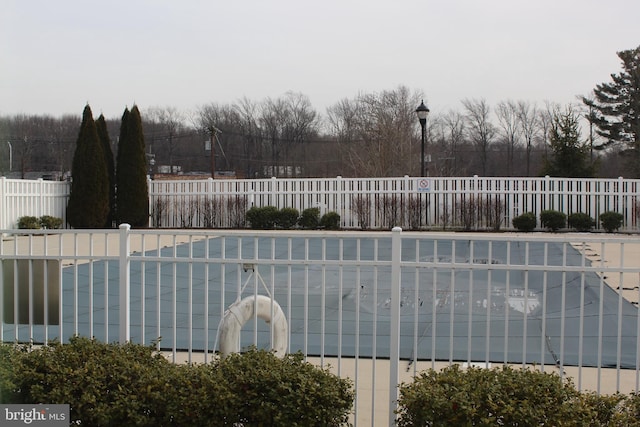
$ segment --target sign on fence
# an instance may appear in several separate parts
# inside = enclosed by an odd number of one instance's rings
[[[417,187],[418,192],[430,192],[431,190],[431,180],[427,178],[421,178],[416,181],[418,182]]]

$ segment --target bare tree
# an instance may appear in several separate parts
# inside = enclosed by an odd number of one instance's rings
[[[538,111],[538,122],[540,127],[541,135],[541,142],[543,146],[543,155],[546,160],[548,155],[549,139],[549,133],[552,127],[554,112],[558,110],[561,107],[556,103],[545,101],[545,108]]]
[[[306,166],[307,156],[307,146],[311,138],[317,136],[318,124],[318,116],[316,111],[314,110],[308,97],[300,93],[292,92],[288,92],[285,96],[286,113],[285,116],[286,120],[283,134],[284,140],[284,144],[285,160],[291,167],[286,168],[286,171],[291,171],[295,175],[299,174],[296,171],[299,167],[292,158],[292,150],[296,149],[299,158],[301,157],[302,164]],[[305,171],[301,170],[304,174],[307,175]]]
[[[465,118],[459,111],[450,110],[442,117],[442,121],[446,129],[446,136],[448,143],[449,150],[447,156],[450,161],[451,167],[451,176],[459,176],[458,151],[458,147],[464,142],[465,128]]]
[[[536,106],[524,101],[519,101],[517,105],[517,115],[519,126],[525,141],[526,149],[526,176],[531,176],[531,153],[536,136],[540,133],[540,117],[539,112]]]
[[[160,136],[160,139],[166,141],[168,146],[169,164],[172,172],[174,169],[174,156],[176,137],[185,127],[185,115],[174,107],[167,106],[165,107],[153,107],[147,110],[147,120],[153,121],[159,125],[164,134]]]
[[[496,110],[496,114],[501,131],[507,146],[507,152],[508,156],[507,163],[507,176],[513,176],[514,152],[521,131],[518,118],[518,108],[516,103],[510,100],[508,101],[500,101],[497,105]]]
[[[599,121],[598,111],[596,107],[596,102],[594,93],[592,92],[587,96],[580,96],[579,98],[582,103],[579,108],[580,114],[587,120],[589,128],[589,134],[588,139],[590,154],[590,161],[594,163],[594,149],[598,150],[603,148],[598,143],[598,135],[596,131],[597,125]]]
[[[417,174],[421,165],[416,160],[418,151],[417,136],[418,128],[414,110],[422,98],[422,93],[412,93],[405,87],[401,86],[394,90],[379,93],[361,94],[352,100],[344,100],[329,108],[329,124],[340,139],[353,176],[399,176],[407,174]]]
[[[481,168],[483,177],[487,175],[487,164],[489,148],[492,143],[496,132],[494,126],[490,120],[490,107],[484,99],[465,99],[462,102],[466,112],[468,134],[470,139],[476,147],[480,154]]]
[[[265,172],[272,176],[280,176],[280,160],[282,148],[281,146],[284,136],[284,126],[286,111],[285,103],[283,99],[277,99],[267,98],[262,105],[259,121],[260,126],[263,130],[263,134],[270,148],[271,158],[271,163]]]
[[[257,176],[259,169],[258,165],[260,164],[263,158],[259,143],[261,136],[261,131],[258,122],[258,105],[254,102],[245,97],[239,100],[234,106],[239,118],[238,126],[240,134],[245,138],[244,151],[244,158],[246,162],[245,170],[247,178],[253,178]]]
[[[339,148],[340,164],[343,165],[352,159],[347,153],[358,143],[360,131],[358,125],[359,121],[358,114],[358,103],[354,100],[350,100],[346,98],[327,108],[327,125],[329,134],[336,138]],[[353,172],[342,171],[343,176],[353,174]],[[352,166],[352,171],[357,169]]]

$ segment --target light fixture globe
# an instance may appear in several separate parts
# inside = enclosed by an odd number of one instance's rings
[[[426,121],[427,116],[430,110],[428,108],[424,103],[423,99],[418,107],[417,107],[415,111],[417,115],[420,122]]]

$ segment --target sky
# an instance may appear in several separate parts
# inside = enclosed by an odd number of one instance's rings
[[[385,0],[320,0],[106,0],[2,0],[0,7],[0,115],[28,114],[79,115],[88,102],[95,115],[102,113],[108,118],[119,118],[126,107],[173,107],[189,112],[209,103],[228,104],[245,97],[254,101],[280,97],[289,91],[306,94],[316,110],[324,115],[326,108],[346,98],[352,99],[360,93],[375,93],[403,86],[424,94],[425,101],[433,113],[462,109],[462,99],[485,99],[491,106],[502,100],[527,101],[541,105],[546,101],[568,104],[591,92],[597,84],[610,81],[610,75],[622,71],[616,52],[640,46],[640,1],[634,0]]]

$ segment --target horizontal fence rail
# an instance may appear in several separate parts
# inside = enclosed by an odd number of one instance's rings
[[[263,295],[278,303],[288,321],[288,352],[300,352],[323,367],[331,364],[338,375],[352,377],[358,395],[353,418],[362,425],[393,422],[399,382],[408,381],[421,370],[459,363],[486,366],[493,364],[531,365],[576,377],[578,388],[586,388],[587,371],[595,391],[638,390],[640,376],[640,319],[637,303],[640,296],[640,240],[639,236],[599,237],[592,235],[528,235],[403,232],[399,227],[390,232],[273,232],[201,230],[132,230],[125,224],[118,230],[5,230],[0,247],[0,341],[45,342],[78,334],[106,341],[130,341],[155,345],[175,359],[210,361],[220,346],[220,324],[230,306],[246,297]],[[278,332],[255,316],[242,327],[240,346],[268,348]],[[382,371],[386,392],[380,389]]]
[[[450,178],[440,177],[419,178],[406,176],[399,178],[320,178],[236,180],[149,180],[150,210],[150,226],[161,228],[242,228],[246,226],[244,214],[252,206],[269,206],[294,208],[301,212],[308,208],[318,208],[321,213],[335,212],[340,215],[342,228],[351,229],[390,229],[395,226],[411,229],[512,229],[512,218],[527,212],[535,213],[540,229],[539,214],[545,210],[556,210],[567,214],[584,212],[596,220],[596,229],[600,228],[599,215],[607,210],[623,214],[622,231],[638,231],[640,216],[640,180],[627,179],[533,178],[461,177]],[[66,219],[66,206],[70,188],[70,183],[8,179],[1,177],[0,185],[0,228],[16,228],[19,217],[48,215]]]

